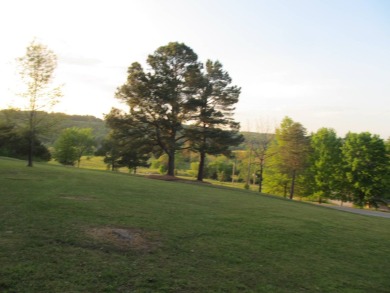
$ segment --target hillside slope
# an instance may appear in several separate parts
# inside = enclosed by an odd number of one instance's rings
[[[78,169],[37,163],[35,168],[25,168],[25,162],[0,157],[0,292],[298,292],[388,292],[390,268],[388,261],[390,238],[390,220],[386,219],[362,216],[272,197],[263,196],[244,190],[219,189],[213,186],[160,181],[126,174]]]

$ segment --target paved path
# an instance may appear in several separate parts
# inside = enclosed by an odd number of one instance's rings
[[[368,210],[361,209],[355,208],[346,207],[330,205],[324,205],[326,204],[322,205],[322,206],[339,210],[353,213],[370,216],[374,216],[378,217],[389,218],[390,220],[390,213],[388,212],[384,212]]]

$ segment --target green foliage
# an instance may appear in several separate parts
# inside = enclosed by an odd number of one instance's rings
[[[209,162],[206,169],[206,174],[207,178],[214,179],[222,182],[223,181],[231,181],[231,179],[233,164],[230,159],[225,156],[221,155],[209,159],[210,160],[210,164]]]
[[[200,65],[197,60],[197,56],[191,48],[181,43],[170,43],[159,48],[146,59],[150,69],[146,74],[140,63],[134,63],[129,67],[127,82],[119,88],[116,94],[117,98],[129,105],[130,109],[129,119],[131,120],[133,125],[143,129],[144,135],[148,137],[151,145],[159,148],[168,155],[168,175],[174,175],[175,161],[175,152],[181,148],[184,142],[183,137],[183,125],[192,118],[190,111],[190,106],[189,102],[196,89],[193,85],[194,81],[199,74],[199,69]]]
[[[360,206],[364,206],[365,204],[376,205],[375,201],[375,197],[381,197],[385,189],[384,179],[388,173],[389,167],[389,159],[386,153],[386,147],[384,142],[379,136],[371,134],[367,132],[361,133],[347,133],[342,149],[343,160],[346,177],[346,190],[352,195],[354,203]]]
[[[199,78],[196,83],[197,91],[197,95],[192,98],[190,106],[194,107],[193,122],[190,127],[186,128],[186,134],[189,138],[190,146],[191,150],[200,154],[200,159],[197,180],[202,181],[204,176],[204,169],[206,154],[216,155],[221,154],[229,155],[230,147],[239,145],[243,140],[243,136],[238,133],[239,127],[239,123],[235,122],[232,117],[234,106],[238,101],[241,89],[236,86],[231,86],[231,79],[228,73],[224,71],[220,62],[214,62],[207,60],[205,67],[205,71]]]
[[[342,142],[333,129],[321,128],[316,133],[311,136],[311,149],[312,149],[310,161],[310,167],[307,174],[309,180],[306,179],[306,184],[312,187],[311,193],[318,195],[318,200],[320,203],[322,198],[337,198],[341,191],[341,183],[343,174],[342,157],[341,150]],[[307,182],[310,180],[313,184]]]
[[[95,144],[94,138],[92,133],[92,129],[88,128],[81,129],[72,127],[64,130],[63,131],[60,136],[55,143],[54,147],[55,149],[54,156],[55,160],[59,162],[64,165],[73,165],[77,162],[79,167],[80,161],[82,156],[92,152]]]
[[[307,166],[310,147],[309,141],[306,135],[306,129],[299,123],[293,121],[290,117],[285,117],[281,123],[280,127],[276,131],[276,135],[273,144],[270,148],[271,152],[275,154],[269,162],[271,170],[268,173],[268,177],[277,176],[277,180],[269,179],[274,182],[280,184],[280,189],[283,189],[284,195],[288,184],[289,185],[289,198],[292,199],[294,195],[297,179],[304,171]],[[288,183],[287,180],[291,181]]]
[[[11,157],[21,159],[27,159],[30,145],[29,142],[28,132],[26,130],[20,129],[14,124],[5,123],[0,122],[0,156]],[[33,156],[34,160],[41,161],[49,161],[51,157],[50,153],[47,147],[41,143],[39,139],[35,139],[33,147]]]
[[[38,126],[39,138],[47,147],[52,147],[64,129],[73,127],[80,128],[92,128],[97,143],[100,144],[107,135],[108,131],[103,120],[89,115],[69,115],[62,113],[47,112],[41,111],[37,111],[37,115],[40,117],[41,121],[40,125]],[[0,110],[0,123],[13,124],[18,129],[26,129],[25,125],[29,115],[28,111],[24,111],[12,109]]]
[[[267,133],[261,133],[258,140],[247,141],[251,144],[250,147],[253,152],[255,169],[255,173],[259,182],[259,192],[262,192],[263,188],[264,180],[264,171],[267,161],[273,156],[277,154],[271,150],[270,150],[272,143],[275,137],[273,134]]]
[[[149,134],[142,123],[135,121],[131,115],[127,115],[120,111],[113,108],[112,110],[106,117],[106,121],[108,125],[112,130],[108,138],[111,149],[106,150],[106,161],[111,163],[113,167],[114,165],[121,166],[125,166],[136,172],[137,167],[145,167],[149,165],[148,162],[151,156],[150,155],[155,149]]]

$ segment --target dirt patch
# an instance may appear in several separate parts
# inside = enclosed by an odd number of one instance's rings
[[[62,194],[61,193],[60,198],[72,200],[81,201],[88,201],[95,200],[96,198],[92,196],[84,195],[74,195]]]
[[[157,233],[147,232],[141,229],[135,228],[121,228],[103,227],[98,228],[94,228],[87,230],[87,234],[93,238],[97,240],[111,244],[118,248],[123,249],[132,249],[140,251],[144,251],[148,252],[153,250],[160,245],[160,238]]]

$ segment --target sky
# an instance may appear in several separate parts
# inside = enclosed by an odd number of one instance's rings
[[[198,0],[66,0],[2,0],[0,4],[0,108],[22,106],[21,97],[17,95],[20,82],[15,59],[24,55],[27,45],[35,38],[54,52],[59,57],[53,84],[63,84],[63,97],[53,110],[70,114],[92,115],[102,118],[114,107],[123,107],[114,97],[115,90],[126,81],[128,67],[134,62],[145,64],[148,55],[170,42],[182,42],[192,48],[197,54],[200,61],[204,62],[208,59],[220,61],[233,80],[233,84],[241,87],[242,91],[235,112],[235,119],[241,122],[241,129],[245,131],[272,131],[287,116],[302,124],[310,134],[322,127],[334,128],[339,136],[344,136],[348,131],[355,132],[367,131],[386,139],[390,137],[390,1],[384,0]]]

